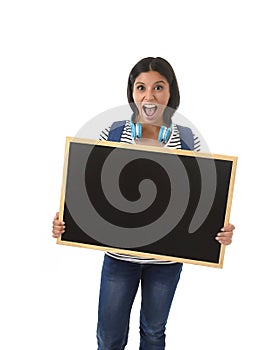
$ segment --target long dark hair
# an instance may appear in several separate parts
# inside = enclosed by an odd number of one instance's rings
[[[175,73],[172,67],[169,62],[164,59],[160,57],[147,57],[140,60],[132,69],[129,75],[127,89],[127,95],[128,101],[133,111],[133,119],[138,114],[138,110],[133,98],[133,91],[134,83],[138,75],[143,72],[154,71],[158,72],[166,78],[169,84],[170,94],[170,98],[167,105],[163,115],[163,119],[166,124],[169,125],[171,124],[171,118],[175,111],[178,107],[180,102],[180,98],[179,89]]]

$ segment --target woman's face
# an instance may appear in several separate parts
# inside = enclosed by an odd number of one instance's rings
[[[139,114],[136,119],[138,122],[159,125],[163,125],[163,113],[168,103],[170,97],[170,93],[169,84],[165,77],[159,73],[155,71],[151,71],[145,72],[139,74],[134,83],[133,90],[133,98],[139,112]]]

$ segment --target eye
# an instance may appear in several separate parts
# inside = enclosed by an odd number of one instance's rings
[[[136,89],[140,91],[144,91],[144,89],[145,89],[143,85],[137,85]]]
[[[157,85],[157,87],[156,85],[154,89],[157,91],[159,91],[163,89],[163,86],[161,85]]]

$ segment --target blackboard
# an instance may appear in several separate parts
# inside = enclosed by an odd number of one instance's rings
[[[189,263],[222,268],[224,259],[225,249],[215,238],[220,229],[229,222],[237,161],[237,157],[213,154],[203,154],[164,147],[153,147],[111,142],[90,140],[67,137],[60,205],[60,219],[66,222],[65,232],[56,243],[100,250],[178,262]]]

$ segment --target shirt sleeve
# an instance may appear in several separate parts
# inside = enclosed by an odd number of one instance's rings
[[[109,127],[104,128],[101,132],[99,136],[99,140],[106,141],[108,140],[108,138],[111,126],[107,126]]]
[[[194,142],[194,151],[196,152],[200,152],[201,148],[201,143],[199,137],[197,135],[193,134]]]

